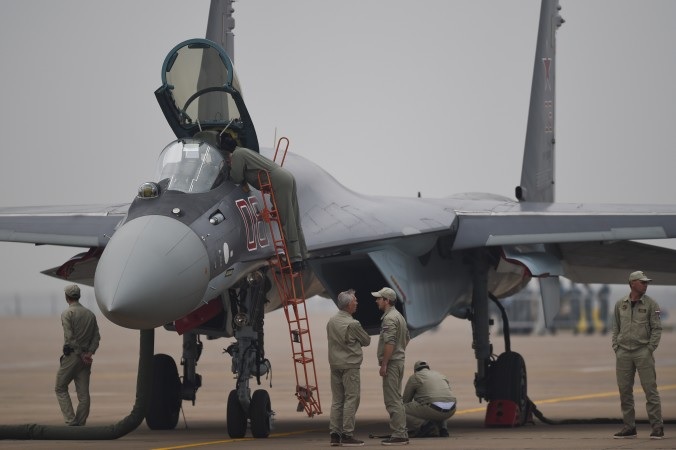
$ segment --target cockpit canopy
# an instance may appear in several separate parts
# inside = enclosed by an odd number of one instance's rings
[[[171,50],[165,59],[162,69],[162,86],[154,92],[166,118],[177,138],[192,138],[198,131],[211,130],[220,132],[227,127],[236,137],[241,145],[258,151],[258,144],[254,126],[244,103],[231,61],[223,49],[213,42],[205,39],[192,39],[179,44]]]
[[[226,170],[226,162],[221,152],[205,142],[192,139],[179,139],[166,146],[159,156],[154,179],[160,181],[169,179],[168,189],[188,193],[203,193],[215,188],[221,184],[225,178]]]

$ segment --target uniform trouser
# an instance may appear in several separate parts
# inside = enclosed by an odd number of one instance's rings
[[[646,399],[646,409],[651,426],[663,426],[659,393],[657,389],[655,365],[653,353],[646,347],[631,351],[618,349],[616,353],[616,373],[624,424],[630,427],[635,427],[635,415],[633,389],[635,375],[637,371]]]
[[[85,425],[90,409],[90,403],[89,386],[90,382],[91,366],[83,363],[79,354],[72,353],[67,356],[62,356],[59,369],[56,376],[55,391],[66,424]],[[70,396],[68,391],[68,387],[71,381],[74,381],[78,402],[77,411],[74,412]]]
[[[418,403],[418,402],[414,400],[404,404],[405,408],[408,430],[417,430],[427,421],[431,421],[436,423],[440,429],[447,429],[446,420],[453,416],[456,410],[455,408],[448,412],[443,412],[436,410],[425,404]]]
[[[406,423],[406,415],[401,392],[401,388],[404,372],[404,360],[397,360],[395,361],[389,361],[386,374],[383,378],[383,394],[385,406],[390,418],[390,427],[392,437],[408,438]]]
[[[307,258],[307,252],[304,235],[301,224],[297,196],[296,184],[295,179],[291,173],[286,170],[281,168],[276,168],[270,174],[270,180],[274,188],[275,200],[286,242],[290,260],[294,261]]]
[[[330,432],[348,436],[352,436],[355,428],[355,417],[360,401],[360,368],[337,369],[331,368],[331,379],[332,401],[330,416]]]

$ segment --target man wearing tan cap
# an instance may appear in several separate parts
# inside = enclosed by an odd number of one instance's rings
[[[612,331],[612,347],[616,354],[616,373],[624,425],[622,429],[613,436],[617,439],[637,438],[635,419],[633,388],[635,375],[637,371],[646,397],[646,408],[652,430],[650,439],[662,439],[664,435],[660,398],[657,388],[654,353],[660,341],[661,335],[660,307],[653,299],[645,294],[650,280],[643,271],[634,271],[629,276],[630,293],[617,302],[614,309],[614,321]]]
[[[92,357],[99,345],[100,335],[95,315],[79,303],[80,295],[80,288],[75,284],[64,287],[66,301],[69,306],[62,314],[61,318],[64,334],[63,354],[60,360],[60,367],[56,375],[55,392],[66,424],[73,426],[84,426],[88,417],[90,408],[90,398],[89,389],[92,361]],[[74,381],[78,400],[78,408],[74,411],[68,388],[70,381]]]
[[[381,328],[377,351],[377,357],[380,368],[379,372],[383,381],[383,393],[385,406],[390,416],[390,428],[392,432],[390,438],[381,441],[382,445],[405,445],[409,443],[406,425],[406,416],[401,393],[401,388],[404,374],[405,350],[410,338],[406,322],[402,315],[397,311],[395,305],[397,298],[396,292],[387,286],[376,292],[371,293],[376,299],[377,306],[383,313],[381,320]]]

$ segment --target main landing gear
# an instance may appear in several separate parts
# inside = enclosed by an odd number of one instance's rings
[[[153,380],[148,411],[146,415],[146,422],[149,428],[155,430],[161,430],[174,429],[178,422],[182,400],[189,400],[195,402],[197,390],[201,387],[201,375],[196,373],[196,367],[202,351],[203,346],[198,334],[188,332],[183,335],[183,353],[181,364],[184,368],[184,373],[182,383],[179,377],[176,363],[171,356],[164,354],[157,354],[153,356]]]
[[[489,401],[485,424],[489,426],[521,426],[531,419],[530,402],[527,395],[527,379],[525,362],[521,355],[511,351],[510,345],[509,328],[506,313],[497,299],[493,299],[502,312],[503,326],[506,350],[495,359],[492,354],[492,345],[489,338],[489,321],[488,300],[491,295],[488,291],[488,270],[493,256],[489,252],[477,251],[471,257],[473,281],[472,308],[469,317],[472,324],[473,336],[473,346],[477,363],[477,370],[474,383],[477,397]]]

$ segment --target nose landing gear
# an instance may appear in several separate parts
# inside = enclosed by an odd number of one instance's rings
[[[263,325],[265,293],[269,286],[266,277],[260,274],[247,278],[248,285],[244,284],[239,290],[230,290],[230,295],[235,341],[224,351],[232,356],[232,372],[237,375],[236,388],[229,393],[227,409],[227,427],[229,436],[233,438],[242,438],[246,433],[247,421],[250,421],[250,428],[253,438],[268,438],[271,429],[274,414],[268,392],[263,389],[257,389],[252,396],[249,384],[251,378],[256,377],[257,383],[260,384],[260,377],[271,370],[270,362],[264,357],[264,340]]]

